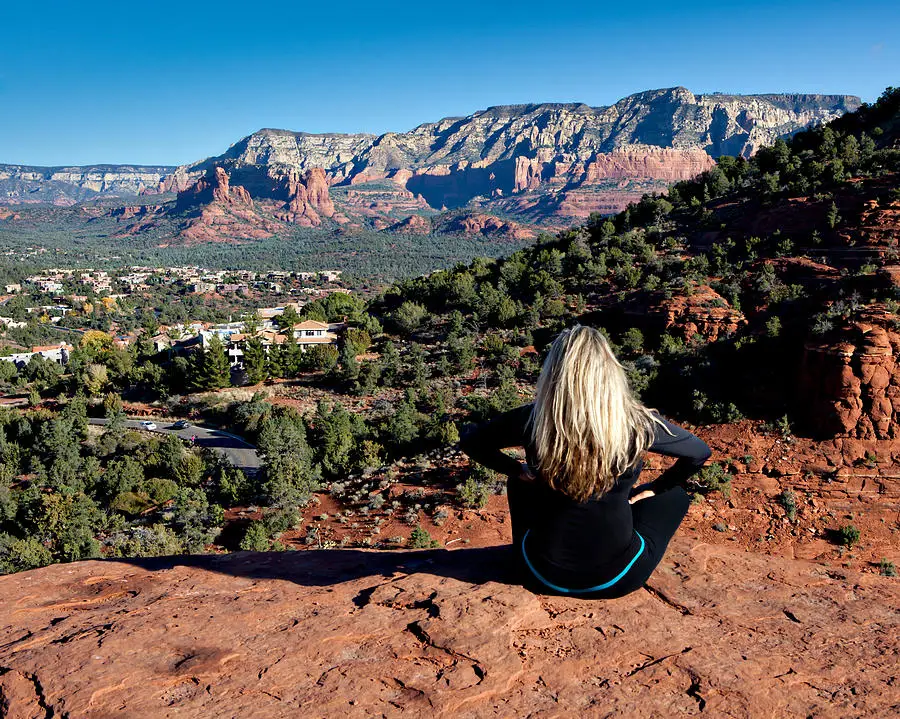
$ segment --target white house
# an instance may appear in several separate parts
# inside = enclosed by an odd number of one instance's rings
[[[301,347],[301,349],[318,344],[331,344],[337,341],[337,335],[331,331],[331,327],[329,324],[320,322],[313,320],[306,320],[293,326],[293,335],[296,341]]]
[[[44,346],[37,346],[33,347],[31,352],[17,353],[5,356],[0,356],[0,361],[7,361],[12,362],[20,369],[29,363],[32,358],[38,354],[49,360],[53,361],[62,366],[68,364],[69,356],[73,348],[69,345],[63,344],[58,345]]]
[[[3,316],[0,316],[0,323],[8,328],[19,328],[26,327],[28,323],[24,321],[17,321],[11,318]]]

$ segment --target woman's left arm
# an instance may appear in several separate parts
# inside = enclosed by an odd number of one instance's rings
[[[629,502],[634,503],[661,493],[676,486],[684,486],[686,480],[702,468],[711,455],[710,447],[701,439],[682,427],[660,416],[661,425],[656,426],[656,438],[648,451],[678,458],[676,462],[652,482],[640,486],[633,489]]]

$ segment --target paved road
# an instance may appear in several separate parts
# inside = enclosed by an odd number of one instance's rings
[[[236,467],[248,472],[255,472],[260,468],[261,463],[255,447],[239,437],[220,430],[207,428],[197,425],[192,425],[185,429],[178,430],[171,427],[171,423],[150,419],[157,425],[157,429],[152,431],[164,434],[174,434],[183,439],[189,441],[192,436],[196,437],[195,446],[208,447],[220,452]],[[141,420],[126,420],[125,424],[129,429],[142,430]],[[90,424],[103,426],[109,423],[108,419],[89,418]]]

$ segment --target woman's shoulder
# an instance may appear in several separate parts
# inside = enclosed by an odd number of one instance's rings
[[[498,417],[500,421],[524,433],[528,430],[531,420],[533,408],[533,403],[527,403],[507,411]]]

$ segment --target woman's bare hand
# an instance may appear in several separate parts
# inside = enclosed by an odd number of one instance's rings
[[[629,498],[629,504],[633,504],[639,501],[656,496],[656,493],[652,487],[652,485],[643,485],[638,492]]]

